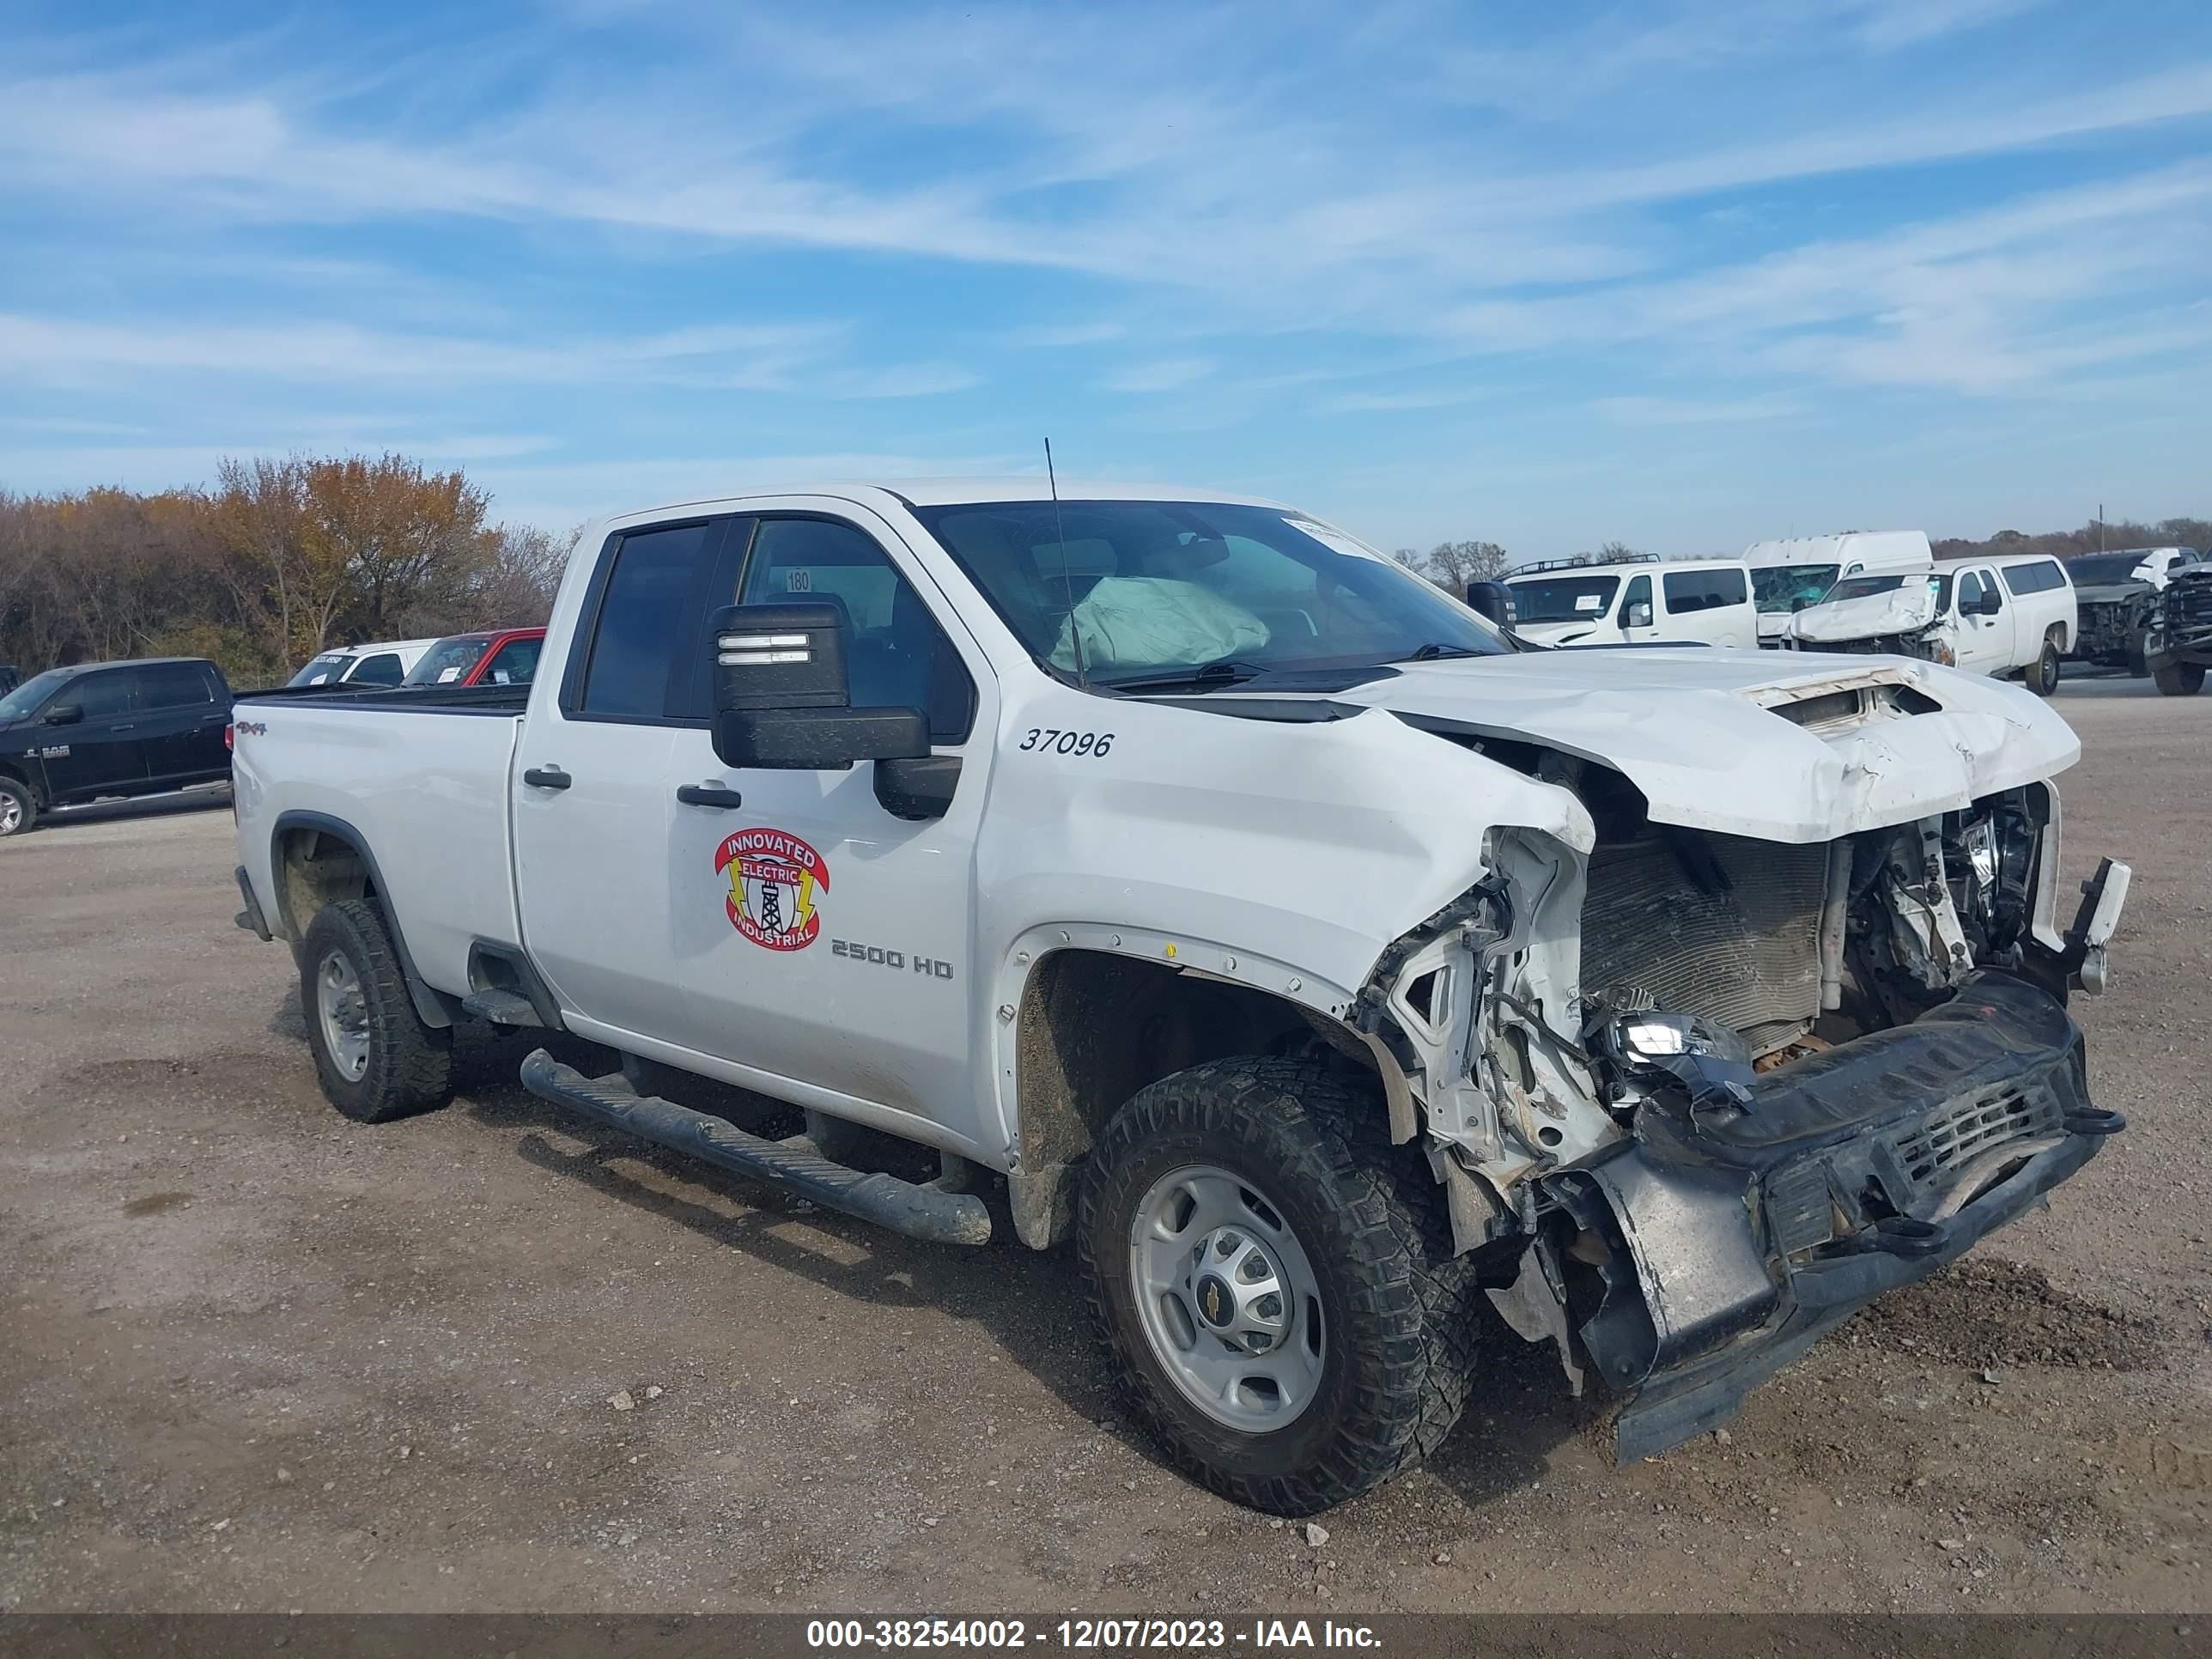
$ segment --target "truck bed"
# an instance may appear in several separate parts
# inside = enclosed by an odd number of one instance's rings
[[[470,947],[478,940],[515,946],[521,934],[511,872],[509,793],[511,766],[530,688],[493,686],[465,689],[314,686],[240,697],[234,715],[234,791],[240,826],[240,854],[258,900],[273,920],[283,898],[278,870],[287,837],[320,825],[348,828],[356,844],[374,849],[373,878],[395,913],[407,917],[406,941],[418,972],[429,986],[459,995],[468,992]]]

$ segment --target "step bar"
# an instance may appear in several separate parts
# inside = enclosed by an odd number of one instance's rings
[[[591,1079],[555,1060],[546,1050],[538,1048],[521,1063],[520,1081],[533,1094],[614,1127],[738,1174],[775,1183],[817,1204],[925,1242],[976,1246],[989,1243],[993,1230],[989,1212],[982,1200],[832,1162],[805,1145],[775,1142],[750,1133],[720,1118],[636,1091],[620,1074]]]

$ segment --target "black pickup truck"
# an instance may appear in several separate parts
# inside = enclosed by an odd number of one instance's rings
[[[46,811],[106,799],[145,796],[228,780],[230,769],[227,732],[234,695],[216,664],[203,659],[161,659],[86,664],[47,670],[0,696],[0,838],[24,832]]]
[[[2191,696],[2201,690],[2212,661],[2212,565],[2199,565],[2176,574],[2165,591],[2148,641],[2147,662],[2160,692],[2171,696]]]

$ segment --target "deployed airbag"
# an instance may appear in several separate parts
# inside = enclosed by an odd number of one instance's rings
[[[1271,631],[1259,617],[1236,604],[1191,582],[1166,577],[1105,577],[1097,582],[1064,623],[1051,658],[1056,666],[1075,668],[1074,630],[1079,627],[1085,666],[1093,670],[1109,666],[1196,665],[1252,652],[1267,644]]]

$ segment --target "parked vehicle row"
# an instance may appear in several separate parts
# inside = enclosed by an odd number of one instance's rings
[[[1645,1456],[1724,1423],[1748,1390],[1875,1296],[1934,1273],[2072,1176],[2123,1121],[2092,1102],[2069,989],[2100,990],[2128,872],[2106,860],[2070,920],[2059,913],[2057,774],[2080,752],[2063,720],[2018,690],[1932,663],[1713,649],[1546,649],[1491,625],[1343,531],[1273,502],[1097,488],[1053,497],[1022,478],[764,494],[625,515],[586,530],[528,686],[300,691],[240,702],[235,766],[240,926],[291,945],[320,1086],[346,1116],[383,1122],[447,1101],[458,1019],[575,1032],[625,1057],[599,1078],[532,1053],[521,1080],[558,1106],[918,1237],[976,1245],[1006,1216],[1028,1247],[1071,1240],[1128,1400],[1184,1471],[1236,1500],[1286,1515],[1326,1509],[1421,1461],[1499,1372],[1481,1354],[1490,1304],[1516,1334],[1630,1398],[1615,1419],[1620,1455]],[[805,1135],[773,1142],[679,1102],[689,1073],[803,1108]],[[942,1175],[922,1183],[866,1167],[863,1127],[937,1150]]]

